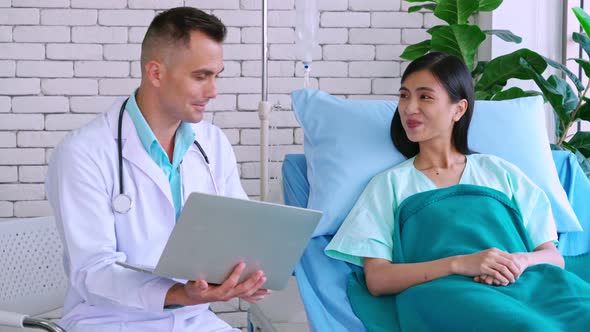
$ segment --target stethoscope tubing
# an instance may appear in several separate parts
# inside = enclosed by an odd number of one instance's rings
[[[119,178],[119,194],[114,197],[112,202],[114,211],[118,213],[123,214],[127,212],[131,209],[133,201],[129,195],[125,193],[124,187],[123,168],[122,145],[122,128],[123,116],[129,97],[123,103],[120,109],[118,118],[117,141],[118,158]],[[210,163],[207,154],[197,140],[193,141],[202,156],[207,166],[216,194],[218,190],[210,167]]]

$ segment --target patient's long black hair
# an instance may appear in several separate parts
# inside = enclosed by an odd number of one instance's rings
[[[474,104],[474,84],[469,70],[465,64],[457,57],[438,52],[431,52],[412,61],[404,72],[401,79],[402,84],[411,74],[423,70],[427,70],[440,82],[447,92],[452,102],[455,103],[463,99],[467,100],[468,106],[466,111],[459,121],[454,124],[452,135],[452,143],[458,151],[464,154],[471,154],[468,144],[468,131],[473,112]],[[419,144],[409,140],[403,127],[401,121],[399,114],[399,109],[396,109],[391,125],[390,130],[391,138],[395,146],[404,156],[408,158],[416,156],[419,151]]]

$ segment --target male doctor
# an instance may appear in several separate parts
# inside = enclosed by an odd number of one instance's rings
[[[69,331],[228,331],[232,328],[209,311],[208,303],[238,297],[252,303],[261,299],[269,292],[261,287],[266,280],[263,271],[258,271],[241,284],[237,282],[245,267],[241,262],[221,285],[212,285],[200,279],[184,283],[128,269],[114,263],[118,261],[155,266],[189,193],[196,191],[242,198],[248,198],[241,187],[234,154],[230,144],[220,129],[202,120],[208,101],[216,97],[216,77],[224,69],[222,43],[226,34],[226,28],[219,19],[195,8],[181,7],[165,11],[156,16],[149,27],[142,44],[141,57],[142,78],[140,87],[125,100],[121,100],[109,110],[84,127],[72,132],[55,150],[50,163],[46,183],[48,197],[54,212],[64,245],[64,261],[69,284],[61,325]]]

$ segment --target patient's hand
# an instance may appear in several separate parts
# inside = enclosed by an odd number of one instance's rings
[[[509,253],[495,248],[491,248],[483,251],[468,255],[456,256],[456,261],[454,265],[454,273],[472,277],[485,275],[492,277],[492,284],[494,279],[498,280],[502,285],[506,285],[515,281],[525,269],[520,264],[520,258]]]
[[[517,268],[517,272],[515,275],[515,280],[519,278],[528,266],[528,261],[524,253],[510,253],[508,258],[510,259]],[[483,274],[481,275],[475,276],[473,280],[477,282],[485,284],[498,286],[505,285],[502,281],[490,275]]]
[[[487,275],[479,275],[481,276],[477,276],[472,279],[476,282],[478,282],[484,284],[498,286],[507,286],[504,284],[499,280]]]

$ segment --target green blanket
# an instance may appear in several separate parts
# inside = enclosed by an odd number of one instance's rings
[[[374,297],[369,295],[362,272],[349,278],[348,293],[354,312],[363,322],[369,331],[583,331],[590,331],[590,285],[575,274],[551,265],[543,264],[528,268],[515,283],[507,286],[490,286],[474,282],[470,277],[453,275],[412,287],[395,296]],[[425,192],[412,196],[402,203],[396,214],[395,222],[393,258],[395,263],[413,263],[430,261],[445,257],[474,253],[493,247],[509,252],[530,252],[533,248],[519,213],[512,202],[502,193],[492,189],[470,185],[458,185],[448,188]],[[578,267],[584,258],[587,263],[586,256],[573,261]]]

